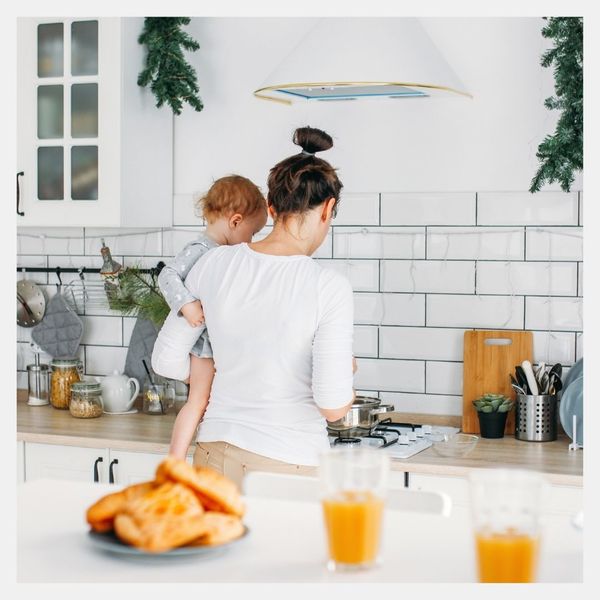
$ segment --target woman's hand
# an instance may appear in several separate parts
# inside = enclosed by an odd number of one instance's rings
[[[353,373],[354,375],[357,371],[357,363],[355,358],[353,356],[352,361],[352,367]]]
[[[180,311],[190,326],[197,327],[204,324],[204,315],[202,305],[199,300],[195,300],[195,301],[185,304],[181,307]]]

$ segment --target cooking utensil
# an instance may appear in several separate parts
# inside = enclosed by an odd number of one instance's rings
[[[32,327],[38,324],[44,317],[46,305],[45,297],[40,287],[34,281],[23,279],[17,282],[17,324],[23,327]]]
[[[525,391],[527,394],[529,390],[527,382],[527,378],[524,371],[520,365],[516,365],[518,366],[515,366],[515,372],[518,383]]]
[[[541,362],[538,366],[538,367],[533,369],[534,371],[534,375],[536,379],[539,389],[541,382],[541,380],[545,372],[545,368],[546,366],[544,362]]]
[[[549,393],[555,394],[558,394],[561,390],[565,390],[564,389],[562,381],[558,375],[554,374],[553,373],[552,379],[552,383],[549,388],[553,391]]]
[[[523,388],[516,384],[511,384],[512,388],[519,394],[525,395],[526,393],[523,389]]]
[[[533,352],[532,331],[490,330],[474,330],[464,332],[463,403],[462,432],[479,434],[479,420],[472,402],[486,393],[504,394],[514,400],[515,392],[509,375],[514,372],[514,367],[526,359],[531,359]],[[504,432],[514,433],[514,411],[509,411]],[[517,380],[518,385],[526,391],[522,384]]]
[[[549,385],[549,377],[548,373],[543,373],[540,378],[539,383],[538,381],[538,386],[540,394],[546,394],[548,393]]]
[[[160,405],[162,414],[165,414],[165,411],[161,396],[158,391],[152,377],[149,369],[145,360],[143,358],[142,362],[152,388],[148,393],[153,395],[147,399],[154,402],[158,401]]]
[[[383,405],[379,399],[365,396],[357,396],[350,409],[346,415],[340,419],[327,423],[327,427],[331,432],[338,433],[342,433],[350,437],[361,437],[368,434],[372,428],[376,426],[379,420],[379,414],[387,412],[391,412],[395,409],[393,405]]]
[[[523,370],[527,379],[527,382],[531,395],[539,396],[539,392],[536,380],[533,371],[531,363],[529,360],[525,360],[520,364]]]
[[[572,441],[577,443],[579,447],[583,447],[583,375],[571,382],[564,392],[561,398],[559,410],[559,415],[561,424],[566,434],[570,437]],[[573,419],[575,416],[576,426],[573,428]]]

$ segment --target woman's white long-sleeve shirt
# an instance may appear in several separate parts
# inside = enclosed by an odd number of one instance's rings
[[[338,272],[320,267],[312,258],[303,255],[277,256],[258,253],[245,244],[223,246],[210,250],[192,268],[185,281],[186,286],[195,297],[201,300],[212,345],[216,373],[207,410],[199,429],[197,441],[224,441],[263,456],[301,465],[318,465],[318,453],[329,448],[325,421],[317,408],[334,409],[347,405],[352,399],[353,294],[349,281]]]

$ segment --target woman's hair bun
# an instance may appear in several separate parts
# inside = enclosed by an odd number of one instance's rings
[[[307,126],[296,129],[293,136],[293,140],[294,144],[299,145],[304,151],[312,154],[330,149],[333,145],[333,141],[330,135],[323,131],[317,128],[312,128]]]

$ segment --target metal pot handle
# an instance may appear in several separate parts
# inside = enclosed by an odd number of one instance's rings
[[[395,406],[387,404],[388,405],[379,405],[377,408],[371,409],[371,414],[379,414],[387,412],[392,412],[395,410]]]

